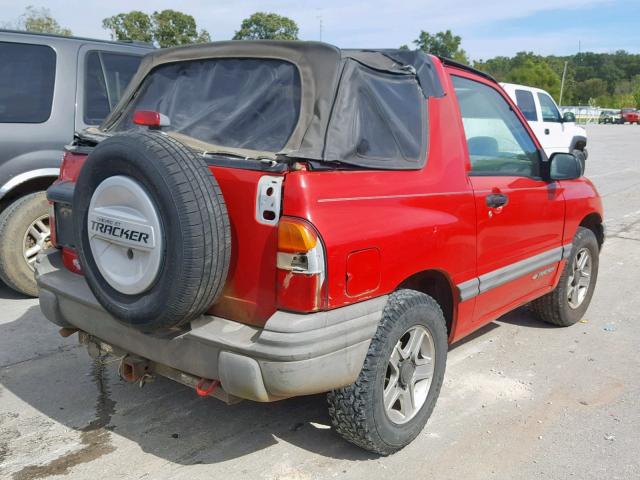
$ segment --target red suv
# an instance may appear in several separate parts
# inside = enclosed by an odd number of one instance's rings
[[[543,320],[566,327],[578,321],[588,307],[596,283],[599,253],[604,238],[600,197],[573,155],[559,152],[548,159],[523,116],[495,80],[471,68],[419,52],[396,50],[341,50],[322,43],[242,41],[162,50],[148,55],[117,108],[99,129],[85,130],[67,150],[59,180],[47,192],[51,202],[54,249],[39,257],[37,269],[41,309],[65,336],[76,332],[92,354],[121,356],[120,376],[138,383],[160,374],[195,388],[198,394],[232,402],[244,399],[265,402],[328,391],[329,413],[337,432],[355,444],[379,454],[390,454],[415,439],[431,414],[443,382],[448,345],[520,305],[530,302]]]

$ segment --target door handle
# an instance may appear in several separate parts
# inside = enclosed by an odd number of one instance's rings
[[[490,194],[486,196],[486,203],[488,207],[493,208],[498,208],[507,205],[509,200],[507,195],[500,193],[496,194]]]
[[[550,134],[550,131],[547,127],[544,131],[545,134],[548,135]]]

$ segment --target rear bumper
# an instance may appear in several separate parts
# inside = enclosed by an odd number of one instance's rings
[[[197,377],[220,380],[222,386],[229,395],[264,402],[290,397],[324,392],[353,383],[361,370],[371,339],[375,333],[386,299],[382,297],[326,312],[304,315],[278,311],[260,328],[212,316],[203,316],[191,323],[191,331],[159,336],[143,334],[119,322],[103,309],[90,290],[83,277],[70,272],[62,266],[59,250],[49,250],[37,258],[36,277],[40,290],[40,305],[45,317],[59,326],[77,328],[100,340],[125,351]]]

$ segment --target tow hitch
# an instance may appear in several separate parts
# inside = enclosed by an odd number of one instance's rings
[[[131,383],[138,383],[142,387],[146,383],[153,380],[153,376],[151,373],[151,366],[150,361],[134,355],[128,354],[122,358],[118,371],[120,377],[124,380]]]
[[[89,354],[94,358],[102,359],[108,356],[115,357],[115,361],[120,360],[118,371],[120,377],[127,382],[139,384],[141,388],[146,383],[153,381],[156,376],[162,376],[173,380],[194,389],[200,397],[214,397],[228,404],[239,403],[242,399],[227,393],[223,388],[219,380],[213,379],[199,378],[193,375],[176,369],[138,356],[130,353],[90,335],[83,331],[79,331],[79,342],[87,347]]]

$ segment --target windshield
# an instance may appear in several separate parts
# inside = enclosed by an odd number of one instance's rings
[[[170,118],[170,126],[163,127],[163,131],[178,133],[209,144],[250,150],[276,152],[285,146],[297,123],[300,111],[300,78],[296,67],[291,63],[280,60],[246,58],[221,59],[220,58],[167,64],[157,67],[145,78],[136,94],[113,129],[119,131],[140,128],[132,123],[133,112],[140,110],[158,111]]]

